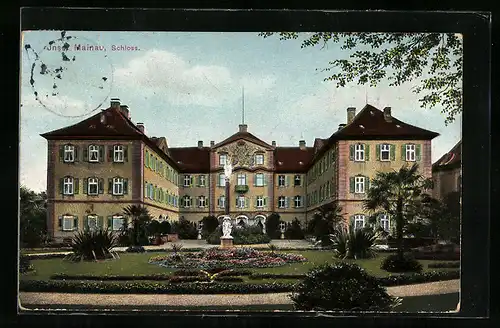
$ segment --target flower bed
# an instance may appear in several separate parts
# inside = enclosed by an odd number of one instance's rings
[[[207,250],[195,253],[180,254],[180,253],[152,257],[148,263],[156,264],[161,266],[170,268],[191,269],[195,268],[206,270],[217,268],[225,269],[230,268],[263,268],[283,266],[288,263],[295,263],[308,261],[303,255],[295,254],[272,252],[261,252],[251,248],[240,248],[227,250],[216,248],[211,248]]]

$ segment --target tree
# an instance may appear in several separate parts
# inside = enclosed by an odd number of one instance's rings
[[[268,236],[272,239],[277,239],[280,237],[279,226],[281,222],[280,217],[281,216],[277,213],[274,212],[268,216],[266,220],[266,232]]]
[[[402,259],[404,250],[403,241],[405,227],[415,211],[424,194],[423,191],[431,189],[432,185],[432,180],[426,178],[418,173],[418,164],[414,163],[411,167],[405,166],[401,167],[398,171],[384,172],[377,172],[375,177],[371,182],[371,186],[367,192],[367,198],[363,204],[364,209],[376,216],[383,214],[388,214],[390,219],[394,219],[396,226],[396,235],[398,254]]]
[[[24,186],[20,186],[20,234],[21,244],[30,247],[37,247],[42,242],[47,231],[47,227],[46,223],[47,213],[46,209],[47,205],[47,197],[45,192],[36,193]]]
[[[201,221],[202,225],[203,223],[202,229],[203,235],[207,237],[215,231],[219,225],[219,223],[218,219],[214,216],[205,216]]]
[[[336,203],[330,203],[321,206],[317,209],[308,225],[308,232],[313,234],[316,238],[316,239],[321,241],[325,244],[330,244],[330,239],[329,235],[334,234],[339,226],[344,220],[344,219],[341,213],[343,209]]]
[[[130,205],[124,209],[124,215],[130,218],[132,225],[132,230],[128,231],[131,235],[131,241],[134,246],[141,246],[141,244],[147,243],[147,228],[148,224],[151,219],[151,216],[148,209],[146,207],[139,205]]]
[[[324,49],[330,43],[341,43],[340,49],[350,53],[349,59],[335,59],[329,62],[329,66],[320,70],[324,72],[334,71],[335,73],[325,78],[324,81],[335,81],[337,87],[342,87],[357,80],[357,84],[375,86],[386,79],[390,86],[400,86],[406,82],[415,81],[418,85],[411,90],[422,97],[418,100],[423,108],[432,108],[439,104],[442,106],[442,113],[446,115],[445,124],[451,123],[462,111],[462,65],[463,59],[462,50],[463,46],[461,36],[453,33],[345,33],[323,32],[308,34],[300,34],[296,32],[267,32],[258,34],[266,38],[278,33],[280,40],[294,40],[303,35],[307,35],[302,41],[301,48],[320,46]]]

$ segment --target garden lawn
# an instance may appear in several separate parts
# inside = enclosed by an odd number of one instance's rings
[[[51,275],[56,274],[79,275],[83,274],[99,276],[100,275],[144,275],[173,272],[177,269],[169,269],[147,262],[151,257],[165,254],[165,252],[147,252],[145,253],[120,253],[120,259],[100,262],[79,262],[75,263],[64,261],[60,258],[50,259],[40,259],[31,261],[36,271],[35,274],[31,273],[21,275],[20,279],[37,280],[49,280]],[[332,251],[303,250],[305,251],[285,251],[283,252],[300,254],[307,258],[308,262],[288,264],[284,266],[271,268],[250,268],[256,273],[291,274],[306,274],[311,268],[324,263],[333,263],[340,260],[334,258]],[[378,257],[373,259],[355,260],[348,260],[360,265],[370,274],[379,277],[385,277],[392,274],[380,269],[380,263],[390,253],[380,253]],[[296,279],[273,279],[251,280],[247,277],[243,277],[246,282],[251,282],[257,284],[273,282],[294,282]],[[427,264],[434,262],[440,262],[442,261],[421,260],[425,271],[438,271],[457,270],[455,269],[428,269]]]

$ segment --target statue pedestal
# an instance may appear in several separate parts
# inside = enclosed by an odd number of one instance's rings
[[[279,238],[284,239],[285,239],[284,233],[281,233],[281,237]]]
[[[221,246],[220,247],[224,249],[231,248],[233,248],[233,237],[222,237],[220,238],[221,242]]]

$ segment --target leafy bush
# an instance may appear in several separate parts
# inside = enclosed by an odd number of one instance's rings
[[[425,260],[430,260],[453,261],[460,261],[460,246],[456,244],[434,244],[436,245],[431,245],[411,250],[413,255],[416,259]]]
[[[460,262],[458,261],[455,261],[451,262],[446,262],[430,263],[428,264],[428,268],[460,268]]]
[[[336,233],[330,236],[336,257],[344,259],[363,259],[376,257],[376,253],[374,249],[375,241],[377,237],[373,230],[365,229],[355,229],[352,225],[348,228],[344,227],[337,229]]]
[[[220,276],[215,277],[215,281],[226,282],[239,282],[239,283],[244,281],[244,279],[240,277],[234,276],[222,276],[218,275]]]
[[[146,227],[148,237],[149,236],[156,236],[160,235],[160,223],[158,220],[154,220],[149,221]]]
[[[30,257],[23,255],[21,255],[19,261],[19,272],[21,273],[25,273],[31,271],[35,270],[34,269],[33,265],[31,264]]]
[[[263,274],[256,273],[252,273],[249,277],[249,279],[253,280],[268,279],[302,279],[306,277],[306,274],[275,274],[261,273]]]
[[[111,249],[117,245],[117,237],[112,231],[99,229],[94,231],[90,230],[85,230],[77,233],[72,240],[72,249],[73,253],[67,256],[68,260],[76,261],[81,260],[89,261],[96,260],[101,260],[115,258],[115,254],[112,254]]]
[[[413,255],[409,253],[406,253],[401,256],[398,254],[389,255],[382,261],[381,265],[381,269],[390,272],[421,272],[423,268],[422,264],[415,259]]]
[[[298,240],[303,239],[304,239],[305,236],[302,227],[301,223],[296,217],[292,222],[287,224],[287,227],[284,234],[286,239]]]
[[[456,270],[451,271],[433,271],[420,273],[404,274],[378,278],[379,282],[386,287],[403,285],[407,285],[447,280],[458,279],[460,278],[460,271]]]
[[[277,213],[272,213],[267,217],[266,222],[266,233],[269,237],[271,239],[279,239],[281,234],[279,230],[279,225],[281,221],[280,219],[280,215]]]
[[[131,246],[126,249],[127,254],[128,253],[142,253],[146,252],[145,248],[142,246]]]
[[[205,275],[200,275],[196,276],[172,276],[169,280],[169,282],[174,283],[196,282],[205,281],[210,281],[210,278]]]
[[[175,231],[180,239],[196,239],[198,235],[198,232],[195,223],[188,220],[183,217],[182,217],[177,221],[173,222],[171,225],[171,230]]]
[[[269,243],[271,239],[268,235],[262,233],[260,227],[256,226],[249,226],[241,228],[232,230],[231,234],[233,238],[233,245],[252,244],[262,244]],[[220,238],[222,235],[222,228],[218,226],[213,233],[209,235],[206,242],[213,245],[220,244]]]
[[[176,283],[176,284],[141,281],[124,283],[120,282],[99,282],[63,281],[25,280],[21,280],[19,284],[20,291],[29,292],[51,292],[74,293],[122,294],[248,294],[288,292],[292,290],[293,283],[250,284],[239,284],[215,283],[211,284],[189,283]]]
[[[169,234],[171,231],[171,224],[166,220],[161,222],[160,221],[159,229],[159,233],[163,235]]]
[[[207,216],[202,219],[201,223],[203,224],[202,231],[202,235],[206,238],[216,230],[219,225],[219,223],[218,219],[214,216]]]
[[[304,280],[295,287],[291,296],[295,309],[308,311],[315,310],[320,310],[361,311],[365,310],[380,311],[389,310],[398,305],[399,305],[399,299],[388,295],[387,291],[379,282],[376,278],[369,275],[359,265],[342,262],[333,264],[324,264],[309,271]]]
[[[167,274],[160,274],[138,275],[91,275],[81,274],[75,275],[59,274],[55,274],[50,276],[50,280],[79,280],[102,281],[133,281],[142,280],[161,281],[165,281],[170,280],[171,276]]]

